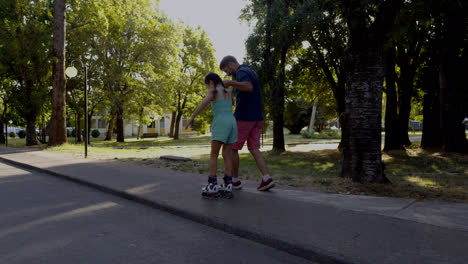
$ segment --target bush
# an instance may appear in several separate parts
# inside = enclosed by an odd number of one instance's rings
[[[19,132],[18,130],[18,137],[21,138],[25,138],[26,136],[26,132],[24,130],[20,130]]]
[[[71,137],[72,136],[72,132],[71,131],[67,129],[67,137]]]
[[[195,119],[193,124],[192,127],[192,131],[196,131],[202,134],[205,134],[209,127],[207,121],[203,120],[199,120]]]
[[[305,138],[310,139],[314,137],[314,132],[310,133],[309,132],[308,130],[304,130],[303,132],[302,130],[302,134],[301,132],[303,138]]]
[[[76,137],[76,129],[73,129],[71,132],[71,136],[74,137]]]
[[[310,133],[308,132],[310,131],[306,130],[301,133],[303,137],[303,138],[314,139],[341,139],[341,134],[339,131],[335,131],[329,128],[325,128],[319,133]]]
[[[9,137],[14,138],[16,137],[16,133],[13,131],[12,130],[9,134]]]
[[[93,138],[96,138],[100,136],[100,134],[99,130],[95,129],[96,130],[92,130],[91,134]]]

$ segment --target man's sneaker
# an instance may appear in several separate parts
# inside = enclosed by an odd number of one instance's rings
[[[232,199],[233,197],[232,188],[232,184],[225,184],[225,183],[219,186],[219,191],[220,195],[224,198]]]
[[[202,196],[204,197],[211,198],[215,198],[219,197],[219,195],[218,186],[214,184],[210,183],[209,184],[202,188]]]
[[[261,184],[257,187],[257,190],[262,191],[266,191],[274,187],[275,185],[275,184],[272,178],[270,178],[266,181],[265,182],[262,178]]]
[[[232,185],[232,189],[238,190],[242,189],[242,185],[240,180],[236,181],[238,182],[234,182],[233,180]]]

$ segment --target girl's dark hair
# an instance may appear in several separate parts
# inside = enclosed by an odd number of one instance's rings
[[[215,87],[219,84],[220,84],[225,88],[224,84],[222,80],[218,74],[211,72],[207,74],[205,78],[205,84],[209,84],[210,81],[214,81],[213,82],[215,86]]]

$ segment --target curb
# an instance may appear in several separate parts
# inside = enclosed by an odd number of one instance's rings
[[[109,194],[128,200],[181,217],[191,221],[223,231],[230,234],[263,244],[268,246],[311,261],[326,264],[353,264],[353,262],[346,261],[336,257],[320,252],[324,250],[316,248],[314,249],[306,248],[300,245],[294,244],[284,240],[278,239],[270,235],[240,227],[235,225],[229,224],[219,220],[176,208],[163,202],[159,202],[147,199],[124,191],[120,191],[106,186],[94,183],[69,176],[16,161],[0,157],[0,160],[15,166],[39,172],[72,182]]]

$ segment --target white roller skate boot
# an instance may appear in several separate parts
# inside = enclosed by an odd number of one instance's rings
[[[216,198],[220,196],[219,190],[219,186],[218,188],[216,177],[212,177],[210,176],[208,180],[208,184],[204,187],[202,189],[202,196],[208,198]]]

